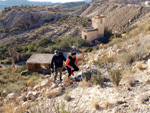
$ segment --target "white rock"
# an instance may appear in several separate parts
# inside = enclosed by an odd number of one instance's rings
[[[11,93],[7,95],[7,99],[12,100],[12,99],[16,99],[18,95],[17,93]]]
[[[22,105],[22,108],[25,109],[27,109],[31,107],[31,104],[27,101],[28,102],[24,102]]]
[[[13,113],[21,113],[22,112],[22,108],[19,106],[17,107],[15,107]]]
[[[26,97],[28,100],[36,101],[34,100],[36,99],[32,92],[29,92]]]
[[[53,89],[59,87],[54,83],[53,82],[50,89]]]
[[[148,59],[148,67],[150,70],[150,59]]]
[[[48,98],[53,97],[55,97],[62,94],[62,87],[58,87],[58,88],[48,91],[46,91],[46,95]]]
[[[24,95],[22,95],[20,96],[16,99],[17,104],[18,103],[19,103],[25,100],[26,96]]]

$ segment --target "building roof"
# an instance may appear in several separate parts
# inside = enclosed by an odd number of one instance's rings
[[[92,31],[96,31],[99,30],[92,27],[86,27],[82,29],[84,30],[82,31],[88,32]]]
[[[102,18],[106,18],[106,16],[102,15],[97,15],[92,18],[95,18],[97,19]]]
[[[40,54],[39,53],[31,55],[31,56],[27,61],[26,63],[30,64],[28,63],[37,64],[50,64],[51,62],[51,60],[54,54]]]

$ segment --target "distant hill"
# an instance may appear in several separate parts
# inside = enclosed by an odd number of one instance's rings
[[[44,5],[48,3],[50,5],[56,5],[60,3],[45,2],[32,2],[25,0],[8,0],[2,1],[0,0],[0,10],[4,9],[6,7],[17,5]]]
[[[61,4],[59,5],[63,8],[71,8],[85,4],[87,2],[70,2]]]
[[[86,2],[92,2],[94,0],[83,0]]]

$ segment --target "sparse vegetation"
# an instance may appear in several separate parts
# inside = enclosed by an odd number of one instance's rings
[[[101,75],[101,72],[98,70],[95,71],[97,72],[92,73],[91,77],[91,81],[97,85],[103,85],[104,81],[104,79]]]
[[[61,103],[57,102],[57,104],[55,108],[55,112],[58,113],[71,113],[69,111],[65,110],[65,103],[63,102]]]
[[[116,69],[111,71],[110,71],[109,75],[110,73],[110,79],[112,83],[116,86],[118,86],[120,81],[122,77],[120,70]]]
[[[85,52],[92,52],[93,50],[93,48],[91,47],[87,47],[89,48],[86,48]]]
[[[26,84],[28,80],[32,80],[36,82],[36,83],[42,80],[43,78],[43,76],[37,73],[33,73],[28,75],[29,76],[22,76],[20,75],[21,71],[26,69],[26,67],[24,66],[15,68],[7,67],[3,69],[1,69],[0,74],[0,92],[1,94],[3,90],[8,90],[9,92],[18,91],[22,89],[24,87],[26,87]]]

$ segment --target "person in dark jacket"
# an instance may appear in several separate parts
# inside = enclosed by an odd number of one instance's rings
[[[60,83],[62,80],[62,75],[63,65],[63,61],[66,61],[66,59],[63,55],[63,54],[60,55],[58,50],[55,50],[54,54],[55,54],[52,59],[51,64],[51,71],[54,72],[54,83],[56,81],[58,72],[60,73]]]
[[[78,71],[79,70],[78,65],[77,57],[76,56],[76,52],[74,51],[72,51],[70,56],[68,58],[66,62],[66,65],[68,73],[68,77],[70,78],[71,74],[74,75],[74,71]]]

